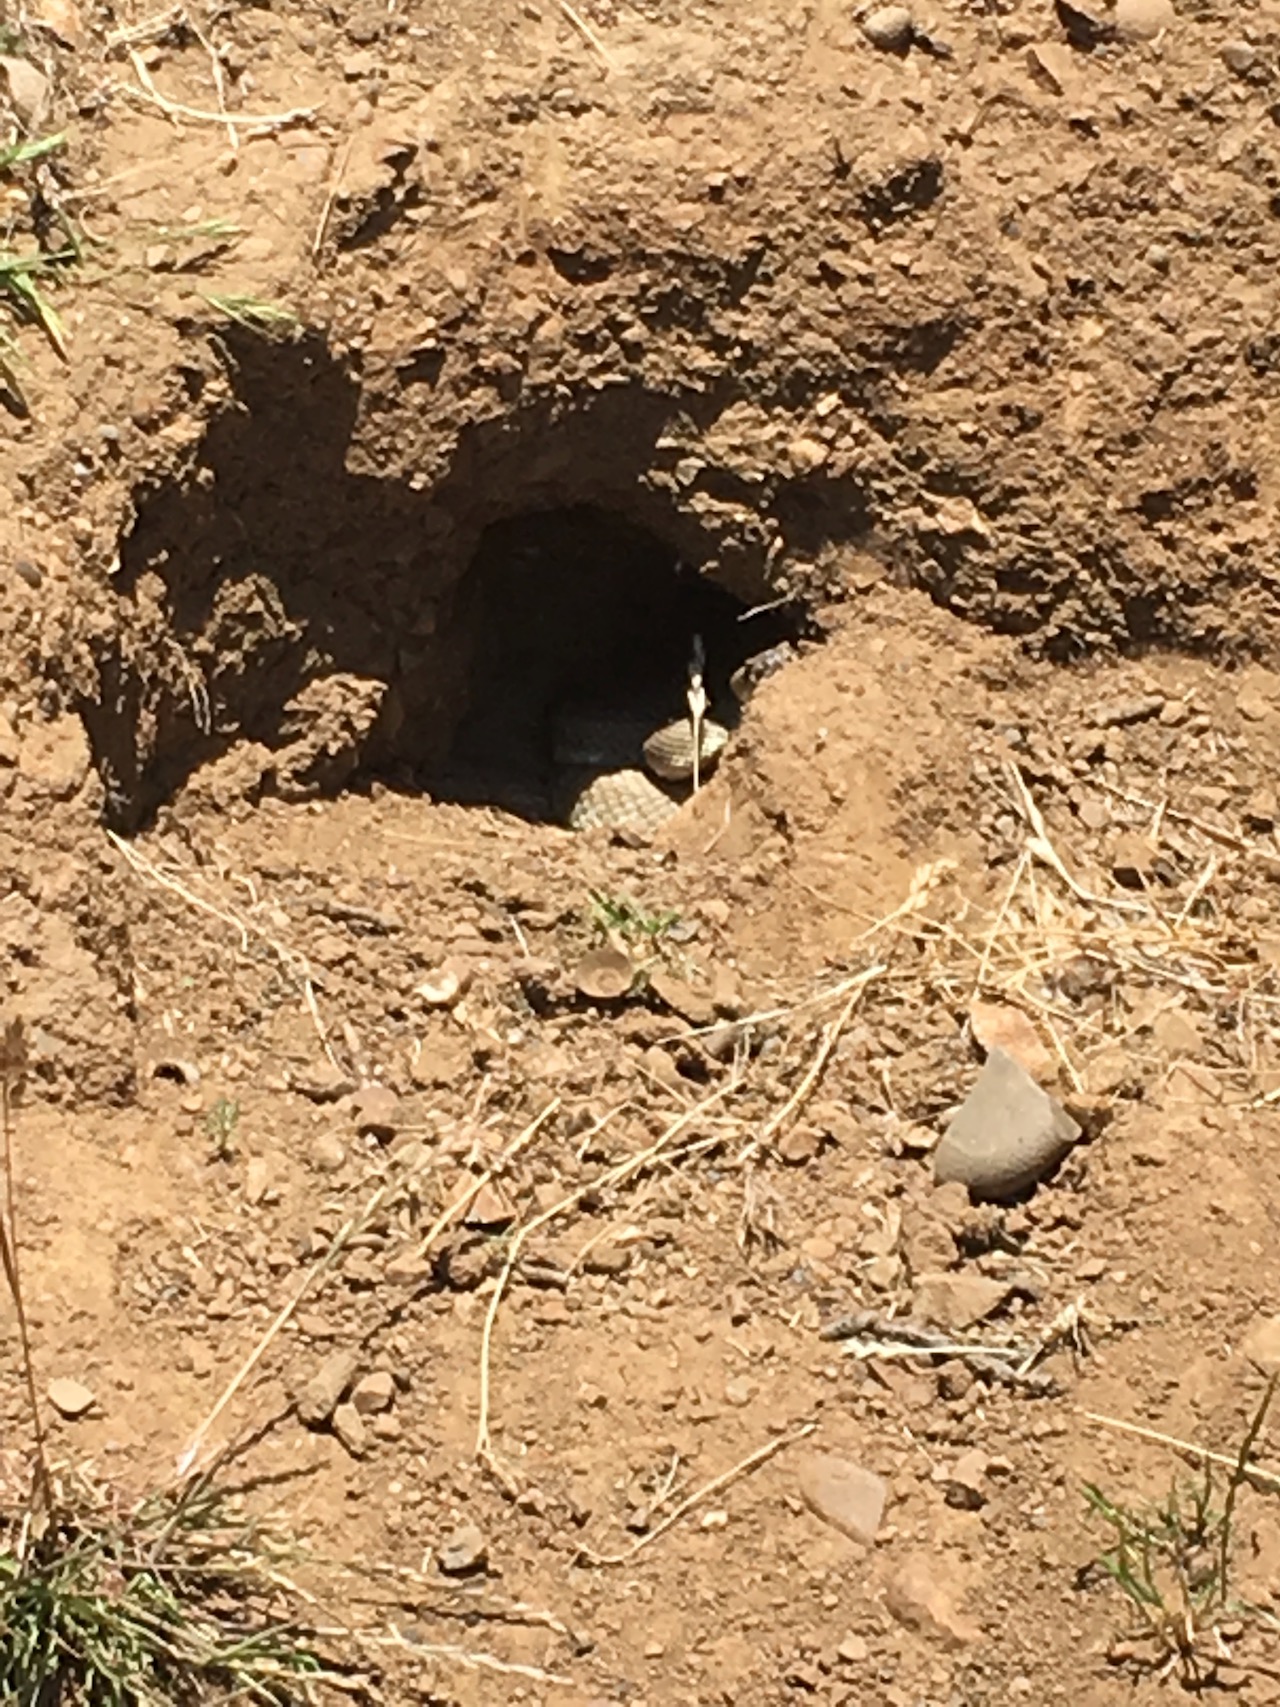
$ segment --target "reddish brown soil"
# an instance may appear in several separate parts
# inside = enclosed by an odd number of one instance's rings
[[[66,364],[27,327],[0,465],[0,936],[8,1005],[27,1022],[33,1061],[17,1134],[20,1223],[39,1377],[86,1381],[97,1405],[53,1440],[133,1490],[160,1479],[348,1219],[359,1225],[215,1425],[311,1555],[303,1567],[386,1702],[961,1704],[1154,1700],[1168,1685],[1133,1672],[1129,1611],[1101,1574],[1084,1485],[1141,1504],[1191,1468],[1091,1412],[1234,1454],[1264,1388],[1249,1331],[1278,1310],[1280,698],[1270,541],[1275,535],[1276,18],[1189,2],[1160,37],[1072,48],[1053,6],[934,4],[916,23],[951,53],[879,53],[841,5],[582,5],[610,66],[556,3],[330,11],[293,2],[195,21],[221,54],[233,109],[312,111],[260,135],[166,116],[141,100],[123,29],[167,99],[215,108],[209,53],[191,29],[62,3],[10,27],[44,70],[65,153],[13,179],[15,248],[62,206],[93,243],[50,289],[68,329]],[[469,565],[524,527],[551,623],[529,674],[617,639],[622,603],[567,566],[597,548],[619,587],[665,549],[753,606],[788,596],[807,618],[797,660],[759,688],[721,772],[651,845],[436,799],[424,782],[499,681],[483,671],[496,617]],[[1036,1031],[1043,1079],[1083,1119],[1085,1141],[1023,1204],[981,1209],[934,1187],[927,1147],[978,1073],[973,1001],[1012,1005]],[[962,1363],[845,1358],[817,1329],[852,1308],[917,1312],[936,1274],[1008,1282],[1008,1298],[968,1335],[1044,1345],[1051,1395],[986,1383]],[[592,892],[680,920],[662,938],[653,987],[613,1006],[580,996],[573,969],[596,939]],[[297,1387],[339,1348],[395,1378],[395,1401],[357,1454],[292,1412]],[[814,1450],[854,1459],[890,1486],[876,1544],[849,1541],[808,1510],[799,1490]],[[1238,1593],[1280,1613],[1275,1505],[1247,1491],[1234,1534]],[[1249,1702],[1278,1698],[1264,1623],[1234,1616],[1221,1676]],[[540,1114],[545,1119],[480,1206],[422,1251],[425,1232]],[[243,328],[207,300],[236,295],[287,306],[297,327]],[[814,1428],[653,1534],[687,1495],[812,1423]],[[5,1313],[4,1439],[24,1438],[15,1333]],[[466,1580],[441,1572],[441,1549],[473,1523],[488,1564]],[[420,990],[447,963],[465,971],[460,1000],[434,1009]],[[597,1188],[686,1117],[672,1154]],[[705,1029],[750,1014],[739,1060]],[[967,1505],[950,1472],[975,1451],[980,1492]]]

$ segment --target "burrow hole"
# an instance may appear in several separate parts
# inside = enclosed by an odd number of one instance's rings
[[[705,652],[705,684],[713,717],[733,728],[741,705],[729,682],[744,662],[797,637],[802,623],[796,608],[768,600],[753,606],[688,565],[662,539],[618,514],[586,505],[517,515],[488,527],[459,586],[452,621],[469,654],[460,681],[460,710],[444,760],[426,781],[437,800],[495,806],[539,822],[558,818],[556,731],[567,713],[600,721],[655,726],[687,714],[688,673],[696,637]]]

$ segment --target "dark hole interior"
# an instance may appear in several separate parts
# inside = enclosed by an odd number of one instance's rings
[[[739,712],[729,679],[744,661],[797,633],[796,612],[777,605],[755,610],[681,561],[659,538],[617,514],[581,506],[522,515],[493,525],[484,534],[459,592],[455,628],[469,637],[470,659],[462,715],[444,764],[430,782],[437,799],[497,806],[535,820],[553,817],[553,723],[562,708],[587,706],[605,715],[642,713],[657,722],[685,716],[689,666],[696,635],[705,647],[705,684],[713,715],[732,726]]]

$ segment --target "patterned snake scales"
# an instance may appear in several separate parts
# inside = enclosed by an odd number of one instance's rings
[[[560,709],[553,721],[552,737],[557,815],[574,830],[608,827],[651,833],[661,826],[691,794],[694,771],[694,730],[692,716],[655,724],[655,718],[571,706]],[[790,648],[781,645],[748,660],[733,676],[730,684],[738,704],[743,703],[759,680],[781,666],[792,655]],[[700,720],[699,775],[704,779],[714,768],[730,737],[726,724],[704,715]],[[696,658],[691,679],[701,686],[700,664]]]

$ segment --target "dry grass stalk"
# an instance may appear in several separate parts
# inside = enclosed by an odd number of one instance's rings
[[[888,970],[883,964],[876,964],[850,981],[849,995],[839,1013],[824,1029],[817,1049],[807,1070],[784,1104],[765,1124],[759,1133],[746,1147],[738,1158],[739,1163],[748,1162],[756,1155],[769,1149],[778,1133],[803,1106],[819,1081],[840,1037],[853,1013],[869,986]]]
[[[143,881],[165,890],[196,910],[230,927],[238,934],[241,953],[247,953],[251,940],[259,941],[274,954],[285,973],[297,984],[327,1060],[336,1072],[342,1070],[319,1009],[310,965],[306,957],[224,902],[214,902],[201,895],[182,879],[159,867],[136,847],[109,829],[108,838],[130,867]]]
[[[396,1178],[381,1185],[355,1215],[351,1216],[335,1234],[327,1250],[307,1270],[286,1303],[242,1363],[177,1460],[177,1477],[182,1480],[196,1470],[206,1439],[275,1340],[319,1280],[330,1271],[352,1238],[365,1229],[392,1195],[404,1188],[405,1181]],[[418,1246],[419,1254],[428,1252],[442,1233],[467,1210],[487,1184],[491,1183],[528,1144],[559,1106],[559,1099],[552,1101],[515,1139],[486,1172],[475,1179],[439,1216]]]
[[[127,53],[141,87],[126,83],[118,84],[122,92],[136,100],[140,99],[159,108],[168,118],[228,127],[231,116],[225,110],[213,112],[188,106],[171,100],[158,90],[139,52],[131,46]],[[317,109],[309,106],[270,114],[234,114],[234,124],[247,132],[268,132],[312,120]]]
[[[1133,1422],[1082,1409],[1078,1412],[1086,1421],[1160,1445],[1196,1461],[1238,1471],[1245,1480],[1274,1492],[1280,1491],[1280,1472],[1269,1470],[1246,1457],[1242,1462],[1240,1456],[1220,1453],[1194,1442],[1189,1442]]]
[[[405,1636],[392,1624],[389,1635],[371,1637],[366,1634],[361,1639],[376,1646],[396,1648],[424,1660],[439,1660],[474,1671],[484,1671],[538,1682],[570,1687],[575,1682],[572,1678],[528,1664],[503,1660],[485,1651],[469,1650],[455,1644],[432,1644]]]
[[[6,1019],[0,1039],[0,1114],[2,1118],[6,1190],[4,1215],[0,1219],[0,1260],[13,1303],[18,1324],[24,1377],[31,1415],[35,1456],[35,1495],[37,1503],[47,1512],[53,1505],[53,1492],[43,1425],[36,1388],[32,1347],[21,1281],[17,1227],[13,1140],[13,1107],[26,1071],[27,1060],[24,1028],[20,1018]]]
[[[600,58],[607,71],[612,75],[617,69],[616,63],[596,31],[569,0],[557,0],[561,11],[565,17],[581,34]]]
[[[710,1498],[726,1489],[786,1449],[812,1434],[818,1426],[816,1422],[808,1422],[786,1435],[778,1438],[753,1451],[725,1472],[705,1483],[679,1503],[656,1525],[623,1552],[610,1554],[600,1554],[584,1547],[579,1554],[581,1561],[599,1566],[615,1566],[627,1564],[638,1554],[656,1541],[690,1512]]]
[[[515,1493],[509,1478],[498,1462],[492,1447],[491,1430],[492,1391],[491,1362],[494,1327],[509,1281],[524,1247],[532,1235],[588,1198],[621,1186],[662,1159],[671,1160],[693,1154],[713,1143],[721,1143],[720,1137],[677,1148],[677,1141],[692,1123],[737,1088],[737,1080],[727,1080],[694,1107],[682,1112],[650,1146],[608,1169],[520,1226],[509,1240],[505,1259],[496,1281],[483,1326],[480,1351],[479,1402],[475,1455],[510,1493]]]
[[[1245,1080],[1280,1066],[1280,983],[1271,968],[1256,957],[1251,940],[1236,933],[1216,895],[1234,867],[1221,848],[1251,853],[1237,838],[1170,808],[1160,820],[1189,824],[1216,842],[1217,849],[1178,847],[1180,858],[1196,872],[1195,879],[1166,902],[1155,885],[1121,895],[1107,894],[1073,875],[1020,771],[1010,770],[1010,788],[1028,833],[1007,885],[992,907],[960,893],[947,866],[922,867],[906,903],[862,932],[861,944],[889,938],[895,947],[879,993],[896,1002],[934,1003],[961,1010],[980,997],[1004,1002],[1028,1012],[1051,1046],[1067,1079],[1078,1093],[1088,1087],[1087,1063],[1096,1051],[1128,1040],[1134,1029],[1151,1022],[1149,1007],[1129,1020],[1117,1001],[1080,1007],[1060,994],[1056,980],[1069,963],[1082,957],[1104,969],[1103,988],[1129,993],[1140,990],[1166,994],[1169,1008],[1189,1003],[1220,1017],[1224,1008],[1234,1008],[1239,1064],[1213,1070]],[[1280,1090],[1268,1089],[1250,1103],[1280,1102]]]

